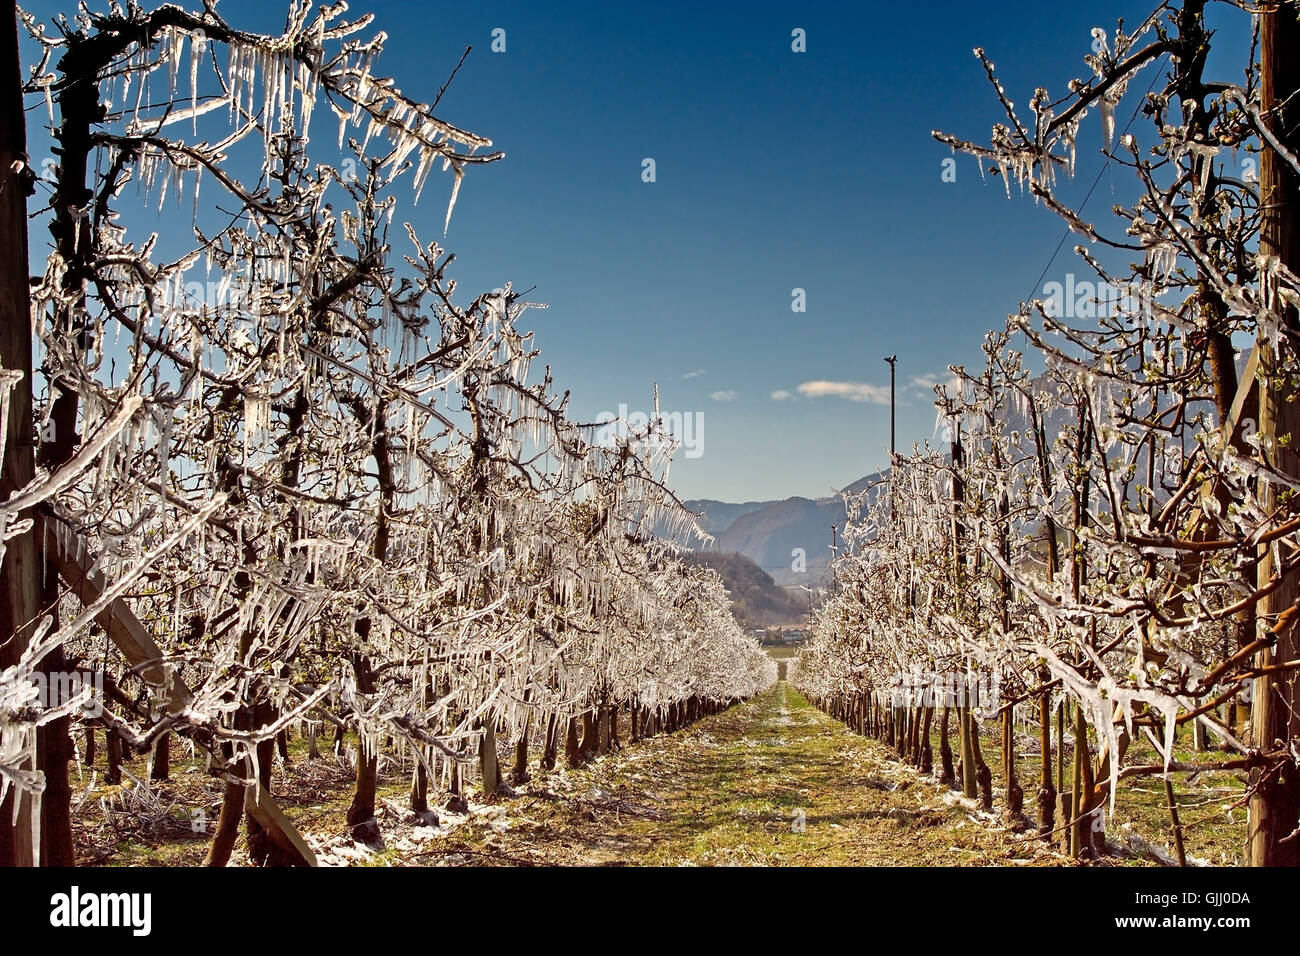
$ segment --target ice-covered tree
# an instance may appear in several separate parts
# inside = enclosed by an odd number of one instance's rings
[[[841,562],[840,574],[885,583],[906,578],[917,556],[889,530],[915,520],[912,513],[952,513],[945,564],[920,607],[894,601],[867,641],[869,656],[901,670],[929,661],[944,639],[932,635],[892,656],[885,649],[936,613],[963,654],[996,663],[1005,678],[1002,711],[1036,700],[1044,757],[1039,828],[1049,832],[1056,790],[1069,790],[1073,805],[1061,807],[1074,852],[1085,853],[1120,776],[1225,767],[1251,770],[1248,860],[1258,864],[1296,862],[1295,818],[1300,811],[1300,700],[1297,693],[1296,598],[1300,559],[1296,401],[1299,201],[1295,69],[1280,53],[1300,37],[1295,3],[1253,6],[1256,42],[1241,85],[1204,76],[1211,40],[1200,0],[1163,4],[1132,30],[1094,30],[1085,74],[1058,98],[1041,88],[1017,111],[982,49],[976,51],[1007,117],[983,144],[936,132],[937,139],[992,166],[1010,192],[1018,185],[1087,240],[1076,252],[1097,277],[1073,302],[1052,294],[1026,304],[986,344],[987,366],[973,375],[956,368],[961,390],[944,398],[942,413],[961,440],[943,463],[924,456],[896,459],[890,481],[894,511],[875,522],[861,551]],[[1130,174],[1138,200],[1115,210],[1116,229],[1089,221],[1057,196],[1058,177],[1073,174],[1076,150],[1094,135],[1082,121],[1096,112],[1106,161]],[[1096,737],[1097,753],[1078,746],[1070,779],[1051,784],[1050,711],[1070,702],[1075,743]],[[1181,766],[1171,749],[1179,725],[1207,731],[1236,756]],[[848,655],[836,652],[832,632],[821,635],[796,672],[820,693],[833,690],[812,666],[844,670]],[[879,598],[858,600],[847,583],[823,620],[833,628]],[[1145,736],[1162,758],[1155,766],[1123,763],[1131,738]],[[1117,133],[1117,110],[1140,115],[1151,130]],[[933,475],[947,472],[949,499],[934,495]],[[944,604],[937,579],[964,582]],[[856,694],[879,686],[862,679],[848,683]],[[1245,373],[1238,381],[1237,348],[1242,347]],[[1033,362],[1013,346],[1024,340]]]

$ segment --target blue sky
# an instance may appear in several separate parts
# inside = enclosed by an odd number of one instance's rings
[[[741,500],[823,495],[886,463],[888,354],[899,354],[898,444],[931,438],[934,422],[931,392],[913,381],[946,377],[949,362],[978,366],[982,337],[1031,293],[1063,231],[1059,219],[991,176],[982,181],[975,159],[957,157],[957,182],[942,182],[941,164],[951,153],[929,136],[937,128],[980,141],[1002,115],[972,48],[981,45],[997,65],[1009,97],[1021,106],[1039,84],[1059,95],[1070,77],[1085,74],[1091,27],[1138,22],[1154,3],[1111,0],[1087,3],[774,4],[426,3],[361,0],[351,12],[371,11],[389,39],[377,69],[419,100],[431,101],[468,44],[474,49],[439,106],[443,119],[492,138],[507,158],[467,175],[444,245],[458,256],[453,270],[465,294],[513,283],[550,309],[527,313],[538,344],[579,419],[594,420],[603,411],[648,409],[657,382],[662,410],[703,416],[701,455],[674,462],[673,485],[683,497]],[[1080,138],[1078,179],[1062,186],[1063,198],[1080,200],[1100,167],[1101,121],[1092,113]],[[283,24],[283,8],[270,0],[222,0],[218,8],[234,25],[270,32]],[[411,217],[426,240],[440,234],[449,178],[431,180]],[[1087,208],[1091,218],[1132,197],[1132,178],[1116,169],[1105,174]],[[1238,54],[1228,78],[1239,81],[1248,38],[1246,17],[1223,10],[1223,46]],[[1044,281],[1087,271],[1071,256],[1072,236]],[[322,109],[318,139],[332,150],[334,120]],[[1116,113],[1122,128],[1151,74]],[[41,2],[29,8],[44,18],[71,4]],[[807,53],[790,50],[794,28],[806,30]],[[794,288],[806,290],[806,313],[790,310]],[[490,51],[493,29],[505,29],[506,52]],[[655,159],[656,182],[641,181],[646,157]]]

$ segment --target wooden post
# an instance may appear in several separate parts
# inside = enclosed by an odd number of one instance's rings
[[[1292,153],[1300,147],[1300,59],[1295,54],[1300,45],[1300,3],[1288,0],[1261,11],[1261,108],[1271,133]],[[1276,773],[1252,772],[1258,787],[1248,804],[1247,858],[1252,866],[1300,866],[1300,837],[1281,842],[1298,827],[1300,816],[1300,769],[1287,759]],[[1300,179],[1270,147],[1262,150],[1259,181],[1262,218],[1259,253],[1278,257],[1291,271],[1300,273]],[[1300,433],[1300,398],[1272,382],[1278,359],[1262,336],[1258,344],[1265,376],[1261,383],[1259,433],[1268,461],[1290,479],[1300,478],[1300,454],[1295,446]],[[1252,713],[1252,744],[1267,752],[1280,740],[1286,745],[1300,734],[1300,675],[1295,670],[1255,677]],[[1259,604],[1259,619],[1277,635],[1276,645],[1257,654],[1257,666],[1266,667],[1300,657],[1300,638],[1293,613],[1285,626],[1277,627],[1280,615],[1296,606],[1300,593],[1294,571]],[[1279,571],[1270,548],[1263,547],[1258,572],[1261,586]],[[1276,483],[1265,493],[1263,505],[1266,514],[1284,504]],[[1300,329],[1296,308],[1284,306],[1283,321],[1292,330]],[[1278,442],[1285,435],[1290,441],[1285,447]]]
[[[0,499],[31,482],[35,472],[32,397],[31,319],[28,280],[27,198],[31,174],[27,157],[15,2],[4,2],[0,16],[0,364],[6,372],[18,372],[22,377],[10,390],[5,432],[5,448],[0,477]],[[0,669],[16,664],[29,641],[38,610],[41,566],[37,536],[34,530],[7,540],[0,570]],[[31,800],[12,789],[0,806],[0,865],[32,866],[38,862],[39,848],[33,844]],[[18,800],[18,818],[14,819],[14,800]]]

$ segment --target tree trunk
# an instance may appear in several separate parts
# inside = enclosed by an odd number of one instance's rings
[[[163,733],[157,738],[154,748],[150,778],[155,781],[167,781],[170,777],[170,733]]]
[[[953,756],[949,739],[949,730],[951,707],[945,703],[941,710],[939,735],[941,768],[940,784],[950,787],[955,787],[956,780],[953,763]]]
[[[975,763],[975,770],[976,784],[979,792],[980,804],[981,809],[987,812],[993,810],[992,783],[991,770],[983,759],[979,738],[979,727],[973,710],[968,707],[968,715],[971,743],[971,750]]]
[[[1073,823],[1073,810],[1074,796],[1071,791],[1065,790],[1060,793],[1061,820],[1060,847],[1061,852],[1066,855],[1072,855],[1072,848],[1075,835],[1075,827]]]
[[[83,219],[78,210],[82,197],[87,197],[88,159],[93,149],[91,129],[101,116],[99,74],[93,68],[58,88],[56,99],[58,110],[57,142],[60,156],[50,229],[56,249],[66,267],[61,280],[61,290],[66,297],[58,309],[59,332],[76,340],[92,330],[84,299],[85,265],[94,256],[97,243],[93,233],[93,219]],[[39,728],[37,736],[37,763],[45,778],[45,789],[41,802],[41,838],[44,862],[53,866],[72,866],[74,859],[71,830],[68,764],[72,755],[69,718],[65,717]],[[52,474],[73,458],[80,440],[77,429],[80,397],[75,382],[62,375],[51,379],[49,421],[53,432],[40,442],[36,458],[38,465]],[[54,618],[54,628],[59,627],[59,605],[63,592],[55,563],[46,561],[40,596],[40,607]],[[40,665],[47,674],[67,670],[62,648],[56,648]],[[25,263],[19,275],[27,274]]]
[[[531,711],[526,718],[525,724],[515,745],[514,761],[511,773],[511,783],[517,785],[527,782],[530,778],[528,767],[528,750],[529,736],[532,724],[532,716]]]
[[[1181,823],[1175,794],[1170,774],[1164,774],[1164,786],[1168,810],[1170,815],[1176,855],[1180,867],[1186,867],[1187,863],[1184,842],[1183,827]]]
[[[599,751],[598,734],[596,716],[594,710],[589,709],[582,714],[581,719],[582,736],[579,753],[581,763],[585,763],[591,760]]]
[[[37,729],[37,766],[45,774],[45,787],[41,800],[40,865],[52,867],[71,867],[76,864],[71,827],[71,790],[67,767],[74,757],[71,733],[71,717],[62,717]],[[66,665],[62,648],[57,648],[42,661],[41,670],[47,673],[66,671]]]
[[[1273,135],[1293,154],[1300,150],[1300,26],[1300,5],[1291,0],[1261,11],[1261,107]],[[1276,772],[1251,771],[1255,788],[1248,805],[1247,859],[1253,866],[1299,866],[1300,858],[1300,770],[1289,757],[1276,761]],[[1300,179],[1273,149],[1262,149],[1259,183],[1262,218],[1259,254],[1277,256],[1292,272],[1300,273]],[[1267,375],[1260,387],[1258,432],[1269,463],[1293,482],[1300,478],[1300,399],[1285,386],[1275,387],[1279,371],[1284,384],[1286,369],[1277,370],[1277,357],[1262,335],[1258,343],[1262,367]],[[1255,678],[1252,702],[1252,744],[1262,750],[1293,749],[1300,734],[1300,671],[1266,673]],[[1300,658],[1300,636],[1295,609],[1300,592],[1296,571],[1285,574],[1281,586],[1265,597],[1258,606],[1259,618],[1271,625],[1277,642],[1257,655],[1256,666],[1268,667]],[[1278,483],[1266,483],[1263,506],[1265,513],[1288,512],[1290,491]],[[1261,587],[1279,572],[1271,546],[1262,547],[1257,579]],[[1300,329],[1296,308],[1284,307],[1283,324],[1294,333]]]
[[[222,803],[215,832],[204,865],[210,867],[223,867],[227,865],[237,839],[240,823],[244,815],[248,785],[242,781],[248,780],[252,771],[251,761],[246,757],[235,763],[230,772],[241,781],[228,780],[224,786]],[[281,862],[268,837],[253,817],[247,815],[248,846],[250,857],[261,866],[268,863],[275,865]],[[236,730],[247,731],[259,725],[266,716],[269,704],[242,706],[233,717]],[[273,740],[256,744],[259,769],[259,782],[269,791]],[[241,649],[247,652],[242,638]],[[227,748],[226,758],[231,757]]]
[[[378,761],[377,742],[370,739],[371,735],[360,733],[359,737],[355,784],[353,796],[346,815],[346,821],[354,840],[372,846],[383,846],[382,835],[375,816],[375,805],[378,777]],[[368,695],[375,692],[373,673],[368,659],[360,653],[352,655],[352,661],[358,693]],[[370,620],[364,617],[355,624],[362,646],[369,632]]]
[[[1045,839],[1049,837],[1054,828],[1057,793],[1053,782],[1052,761],[1050,699],[1048,691],[1042,690],[1039,699],[1040,777],[1040,785],[1038,793],[1039,817],[1039,834]],[[1040,678],[1045,684],[1047,675],[1043,673]]]
[[[1064,698],[1057,705],[1057,785],[1056,789],[1059,796],[1068,793],[1065,765],[1065,710],[1066,704]],[[1068,810],[1063,810],[1063,824],[1070,819]]]
[[[417,754],[412,777],[412,784],[409,799],[410,809],[418,815],[429,810],[428,799],[428,775],[424,760]]]
[[[105,733],[107,761],[106,782],[110,784],[120,785],[121,781],[122,745],[122,740],[111,727],[107,727]]]
[[[544,772],[551,772],[556,765],[559,741],[559,716],[552,712],[547,718],[542,755],[539,764],[540,769]]]
[[[224,789],[220,813],[212,844],[210,845],[204,865],[210,867],[223,867],[227,865],[237,837],[243,810],[246,788],[243,784],[227,782]]]
[[[250,860],[257,866],[295,866],[298,859],[284,855],[268,831],[249,813],[245,819]],[[270,792],[276,743],[273,738],[259,742],[256,746],[259,783],[265,792]],[[264,726],[274,719],[274,706],[265,701],[256,708],[258,726]]]
[[[1016,759],[1014,719],[1014,707],[1010,707],[1003,713],[1003,773],[1004,795],[1008,822],[1018,827],[1023,823],[1023,809],[1024,799],[1023,790],[1018,781],[1016,770]]]
[[[974,723],[969,706],[958,707],[961,752],[960,753],[962,785],[963,796],[970,798],[978,797],[978,784],[977,767],[973,749]]]
[[[565,754],[566,766],[571,769],[576,768],[581,765],[582,759],[578,730],[578,717],[570,717],[567,721],[565,743]]]
[[[1088,765],[1089,755],[1086,734],[1086,724],[1081,705],[1075,705],[1074,756],[1072,776],[1071,801],[1070,854],[1077,859],[1084,855],[1089,821],[1082,817],[1087,808],[1084,796],[1084,767]]]
[[[610,706],[606,703],[602,703],[597,710],[596,724],[597,742],[597,755],[603,755],[609,752],[611,744],[610,723]]]
[[[390,534],[389,523],[396,495],[396,484],[387,428],[388,397],[379,397],[373,412],[359,401],[351,406],[360,426],[373,434],[370,451],[375,463],[380,498],[375,513],[375,529],[370,550],[372,557],[381,563],[386,562]],[[371,846],[383,846],[383,839],[375,814],[375,804],[378,779],[379,740],[362,732],[359,737],[356,782],[353,798],[347,812],[346,820],[354,839]],[[358,694],[367,696],[376,693],[376,674],[365,651],[373,625],[370,616],[361,616],[353,626],[357,649],[350,654]]]
[[[490,716],[484,721],[483,732],[479,740],[479,754],[482,783],[482,797],[485,802],[495,802],[500,788],[500,777],[495,730],[495,718]]]
[[[1080,721],[1082,725],[1083,779],[1082,807],[1081,812],[1085,814],[1082,851],[1089,858],[1095,858],[1104,846],[1104,833],[1102,832],[1101,805],[1095,797],[1096,789],[1090,748],[1087,737],[1087,725],[1080,707]],[[1122,759],[1122,752],[1118,757]]]
[[[934,711],[934,707],[924,707],[923,712],[923,722],[921,732],[920,771],[925,774],[931,774],[933,769],[933,757],[932,746],[930,738]]]
[[[439,826],[439,816],[429,807],[428,800],[429,768],[425,760],[433,760],[431,752],[421,750],[416,756],[409,799],[410,807],[415,815],[415,826]]]
[[[468,809],[468,804],[463,791],[463,772],[460,762],[450,759],[447,763],[448,785],[449,798],[446,804],[448,810],[459,813],[465,813]]]

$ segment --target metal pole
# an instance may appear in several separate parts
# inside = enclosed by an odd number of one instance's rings
[[[891,466],[893,457],[896,452],[895,435],[895,384],[897,356],[896,354],[883,359],[890,365],[890,392],[891,396],[890,407],[890,440]]]
[[[896,453],[895,436],[895,383],[897,355],[895,354],[883,359],[890,365],[890,449],[889,490],[889,517],[892,524],[894,520],[893,469],[894,458]]]
[[[837,581],[834,573],[833,564],[837,556],[837,525],[831,524],[832,538],[831,548],[832,554],[832,583],[833,595],[837,594]]]

